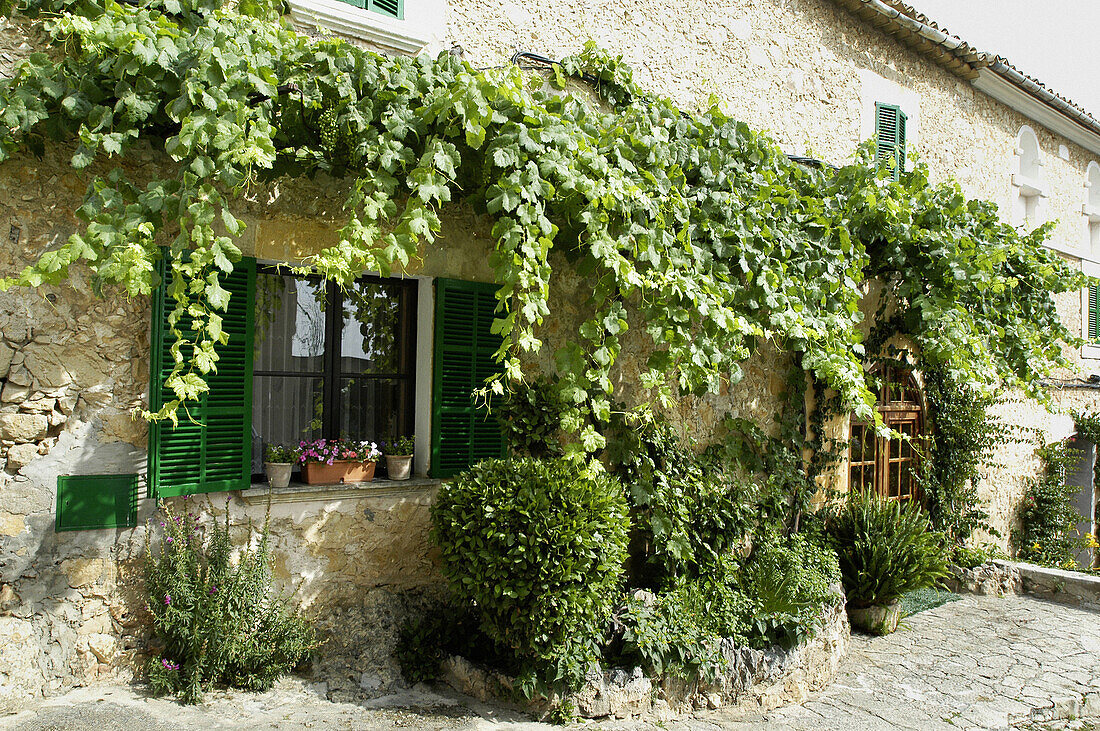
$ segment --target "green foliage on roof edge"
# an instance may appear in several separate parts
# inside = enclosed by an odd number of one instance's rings
[[[155,263],[167,243],[174,273],[172,323],[194,319],[198,335],[174,328],[176,365],[168,383],[178,397],[149,418],[171,418],[180,402],[201,397],[225,336],[219,324],[229,296],[220,283],[241,255],[233,240],[243,227],[232,211],[248,186],[274,178],[328,172],[347,183],[346,216],[339,244],[315,255],[303,266],[345,283],[364,271],[398,272],[440,233],[439,209],[461,196],[493,219],[503,380],[522,378],[521,355],[540,349],[539,327],[552,311],[550,249],[592,283],[591,315],[556,356],[561,394],[573,406],[566,420],[589,451],[604,441],[595,427],[611,410],[612,371],[628,328],[643,328],[655,346],[640,379],[651,404],[666,404],[680,393],[714,391],[741,378],[740,363],[766,341],[802,354],[803,366],[838,393],[842,406],[872,419],[874,400],[864,378],[859,303],[876,279],[926,359],[964,383],[1017,386],[1041,396],[1039,379],[1065,362],[1061,346],[1079,342],[1058,318],[1053,297],[1087,282],[1042,245],[1050,225],[1025,234],[999,221],[994,204],[966,199],[955,182],[930,185],[926,167],[914,165],[896,183],[871,165],[868,150],[839,170],[817,170],[791,163],[768,137],[727,116],[713,97],[699,112],[686,112],[634,85],[629,67],[592,46],[557,66],[547,82],[510,67],[480,71],[451,56],[386,58],[333,39],[315,39],[293,32],[268,0],[245,0],[228,9],[218,0],[34,0],[19,6],[0,0],[0,10],[38,19],[52,40],[47,53],[35,54],[0,84],[0,159],[59,140],[75,144],[72,167],[105,166],[110,172],[92,177],[78,215],[86,227],[23,272],[0,281],[4,287],[60,282],[76,262],[90,267],[101,286],[118,285],[130,296],[149,295],[158,285]],[[173,175],[138,186],[118,163],[141,140],[179,163]],[[595,76],[603,105],[561,92],[568,76]]]

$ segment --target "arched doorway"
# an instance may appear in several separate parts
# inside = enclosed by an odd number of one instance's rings
[[[925,442],[925,409],[923,395],[911,370],[891,365],[877,369],[882,378],[878,395],[879,411],[886,425],[906,438],[877,437],[871,424],[853,418],[850,425],[849,455],[850,461],[849,490],[871,490],[887,499],[910,500],[922,500],[917,478],[919,463]]]

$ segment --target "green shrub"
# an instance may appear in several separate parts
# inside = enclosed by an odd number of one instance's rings
[[[539,683],[575,685],[596,656],[606,622],[619,595],[629,524],[622,486],[612,477],[560,458],[543,460],[525,459],[483,461],[441,488],[432,509],[433,537],[441,549],[442,568],[458,601],[476,605],[483,631],[535,671],[524,676],[523,690],[532,694]]]
[[[194,513],[178,514],[164,507],[158,538],[147,540],[144,568],[148,607],[153,616],[153,635],[162,649],[148,664],[148,678],[157,694],[178,693],[185,702],[199,702],[204,690],[216,683],[255,691],[269,689],[277,678],[293,669],[317,645],[313,629],[273,587],[267,524],[254,545],[242,547],[235,562],[232,557],[236,551],[229,534],[228,514],[224,522],[200,523]]]
[[[852,493],[828,525],[828,534],[836,551],[848,603],[855,607],[892,603],[908,592],[935,584],[947,575],[944,535],[930,530],[928,517],[916,503],[903,504],[899,501],[888,501],[868,493]]]
[[[622,633],[622,648],[612,659],[613,663],[630,665],[639,664],[653,676],[674,675],[685,677],[698,676],[712,681],[727,665],[721,651],[721,639],[727,636],[742,642],[746,628],[743,617],[748,614],[749,602],[745,596],[728,585],[691,581],[685,582],[675,589],[656,595],[640,592],[628,598],[618,619]]]
[[[565,403],[558,394],[556,381],[543,377],[523,383],[513,384],[503,397],[491,405],[511,450],[518,455],[540,458],[562,455],[562,449],[559,439]]]
[[[989,516],[978,494],[977,486],[981,476],[981,468],[992,464],[992,453],[998,445],[1011,439],[1010,428],[989,410],[997,402],[994,396],[984,394],[972,385],[958,382],[946,370],[930,366],[924,370],[924,383],[928,400],[930,421],[933,426],[927,459],[922,460],[918,480],[928,500],[929,515],[934,528],[944,532],[951,544],[964,545],[978,529],[992,536],[1000,536],[989,522]]]
[[[1076,552],[1086,544],[1087,539],[1078,534],[1078,523],[1084,520],[1076,508],[1075,499],[1080,487],[1065,485],[1066,472],[1073,467],[1080,458],[1080,452],[1065,441],[1040,447],[1036,452],[1043,464],[1042,474],[1028,481],[1020,514],[1020,527],[1012,533],[1012,542],[1015,547],[1017,559],[1042,565],[1072,570],[1077,568]]]
[[[792,645],[812,635],[821,623],[822,605],[835,599],[829,588],[841,579],[837,555],[831,548],[818,545],[804,535],[795,534],[787,537],[770,536],[757,546],[743,568],[743,592],[752,599],[752,628],[751,641],[756,647],[776,643]]]

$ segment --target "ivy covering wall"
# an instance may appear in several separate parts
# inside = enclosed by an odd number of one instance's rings
[[[61,282],[75,263],[89,267],[101,287],[138,297],[158,288],[157,259],[170,257],[172,368],[166,382],[175,396],[148,418],[174,418],[179,403],[201,397],[227,336],[220,323],[230,295],[223,283],[242,255],[233,240],[243,226],[234,213],[245,190],[281,177],[332,173],[347,192],[341,240],[298,266],[346,283],[366,269],[386,274],[401,269],[440,233],[439,208],[462,197],[493,221],[502,375],[491,388],[522,378],[521,357],[540,348],[539,328],[552,311],[550,249],[592,284],[587,316],[555,356],[558,395],[566,405],[565,426],[580,435],[570,449],[598,450],[613,398],[612,374],[628,328],[644,329],[653,346],[641,378],[643,409],[688,392],[714,392],[741,379],[740,364],[767,340],[800,355],[802,366],[861,418],[875,419],[874,398],[865,378],[860,304],[872,279],[882,283],[884,311],[903,320],[927,363],[980,390],[1002,382],[1042,397],[1039,379],[1066,362],[1061,346],[1078,342],[1057,317],[1054,297],[1087,281],[1043,246],[1049,226],[1025,234],[1000,221],[994,204],[967,199],[954,182],[933,185],[919,163],[898,174],[873,166],[870,145],[840,169],[793,164],[768,137],[725,115],[717,98],[691,113],[635,86],[628,67],[593,46],[553,67],[548,79],[510,67],[478,70],[453,57],[386,58],[333,39],[313,39],[296,33],[262,0],[223,7],[219,0],[148,0],[137,5],[106,0],[33,0],[18,7],[5,0],[0,10],[36,18],[48,33],[49,45],[0,84],[0,159],[62,140],[76,143],[72,167],[116,166],[104,175],[89,175],[80,232],[22,272],[3,279],[3,287]],[[118,164],[139,141],[165,153],[177,165],[168,175],[139,186]],[[571,76],[592,81],[602,104],[560,91]],[[195,332],[176,326],[187,317]]]

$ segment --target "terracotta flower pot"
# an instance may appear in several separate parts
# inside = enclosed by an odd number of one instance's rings
[[[313,462],[305,463],[302,468],[302,475],[306,483],[311,485],[368,482],[373,480],[376,466],[376,462],[338,461],[334,461],[331,465],[323,463]]]
[[[895,602],[888,605],[873,605],[866,607],[848,607],[847,611],[850,623],[853,628],[875,635],[885,635],[896,631],[900,616],[900,605]]]
[[[293,463],[281,463],[265,462],[264,466],[269,486],[273,488],[288,487],[294,465]]]
[[[410,479],[411,475],[413,455],[386,455],[385,457],[389,479],[394,480],[406,480]]]

